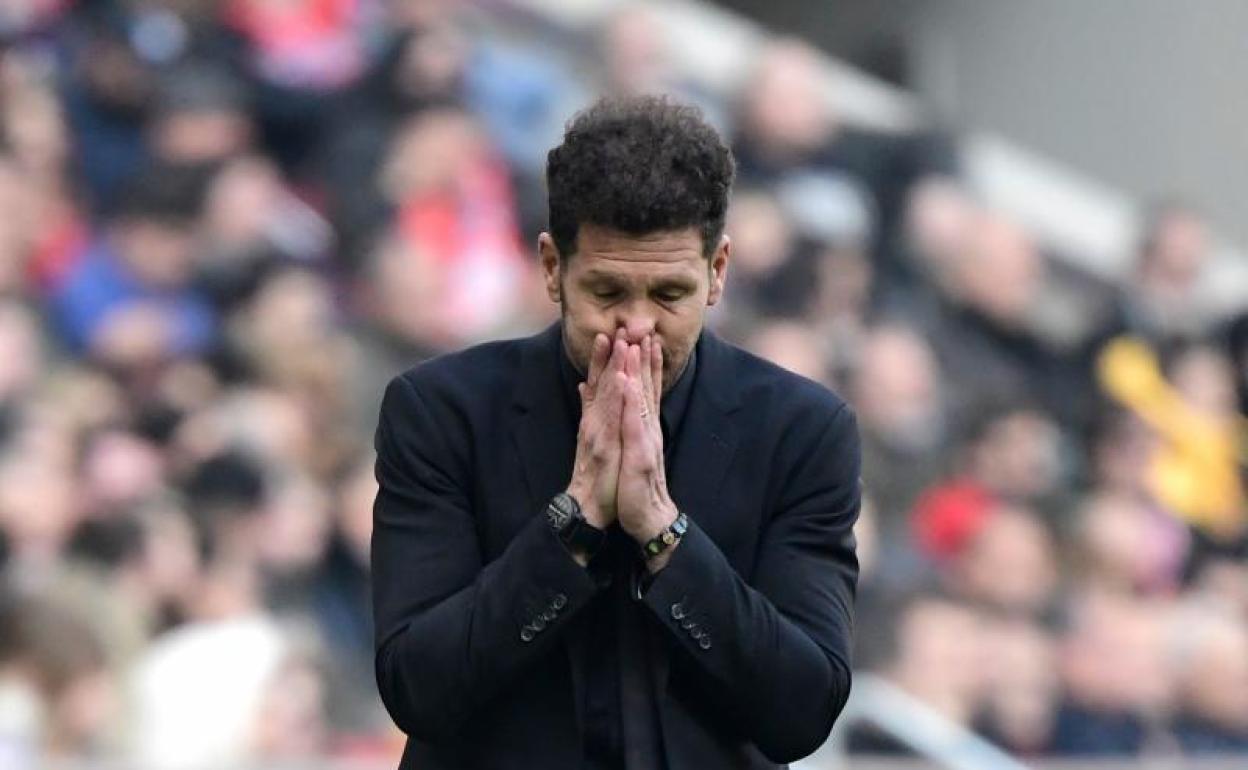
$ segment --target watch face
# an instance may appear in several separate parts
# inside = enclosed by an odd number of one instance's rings
[[[570,517],[575,515],[579,509],[579,504],[569,495],[565,493],[561,493],[554,496],[550,502],[550,505],[558,509],[566,516]]]
[[[548,521],[553,528],[557,530],[562,530],[570,521],[572,517],[570,513],[564,510],[553,503],[547,507],[547,513]]]

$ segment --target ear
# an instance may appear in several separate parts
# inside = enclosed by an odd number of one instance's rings
[[[722,296],[726,280],[731,250],[730,238],[726,234],[721,236],[720,241],[709,261],[710,279],[710,286],[707,301],[707,306],[713,306],[717,304]]]
[[[561,258],[551,235],[547,232],[542,232],[538,238],[538,248],[545,286],[548,297],[552,302],[559,303],[561,299]]]

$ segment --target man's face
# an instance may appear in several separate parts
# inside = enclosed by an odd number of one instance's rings
[[[586,373],[594,339],[598,332],[611,336],[622,327],[630,344],[638,344],[648,334],[653,334],[663,347],[663,390],[668,390],[684,368],[703,327],[707,307],[717,304],[722,294],[728,264],[729,242],[724,236],[709,261],[703,256],[701,234],[697,228],[633,235],[593,225],[579,227],[576,253],[563,264],[550,234],[542,233],[539,243],[548,296],[561,305],[566,346],[574,366]]]
[[[120,255],[132,273],[145,285],[164,288],[184,286],[190,279],[193,268],[194,237],[189,225],[185,226],[149,219],[137,218],[120,223],[118,244]]]

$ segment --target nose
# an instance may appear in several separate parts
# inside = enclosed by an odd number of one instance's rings
[[[644,311],[641,307],[631,307],[621,311],[617,318],[616,327],[625,329],[626,339],[629,344],[640,344],[643,338],[656,332],[656,324],[653,315]]]

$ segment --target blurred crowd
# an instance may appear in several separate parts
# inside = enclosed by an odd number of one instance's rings
[[[720,334],[844,394],[857,408],[865,451],[857,662],[937,712],[1023,757],[1248,752],[1248,519],[1244,491],[1248,396],[1248,320],[1211,315],[1199,289],[1210,249],[1206,221],[1180,201],[1160,202],[1145,214],[1130,275],[1116,285],[1098,279],[975,196],[960,177],[956,138],[935,130],[883,135],[844,123],[826,98],[819,54],[792,39],[765,42],[736,93],[711,94],[673,69],[661,26],[646,10],[625,7],[589,33],[564,31],[507,3],[397,0],[9,0],[0,5],[0,767],[46,757],[131,758],[169,767],[316,758],[395,759],[402,742],[374,693],[367,567],[373,495],[372,434],[385,381],[424,358],[481,340],[534,332],[558,316],[540,286],[533,245],[544,224],[543,160],[571,113],[602,92],[667,92],[697,103],[732,142],[740,169],[727,229],[734,242],[727,297],[710,319]],[[855,751],[904,752],[883,729],[860,724],[849,737]]]

